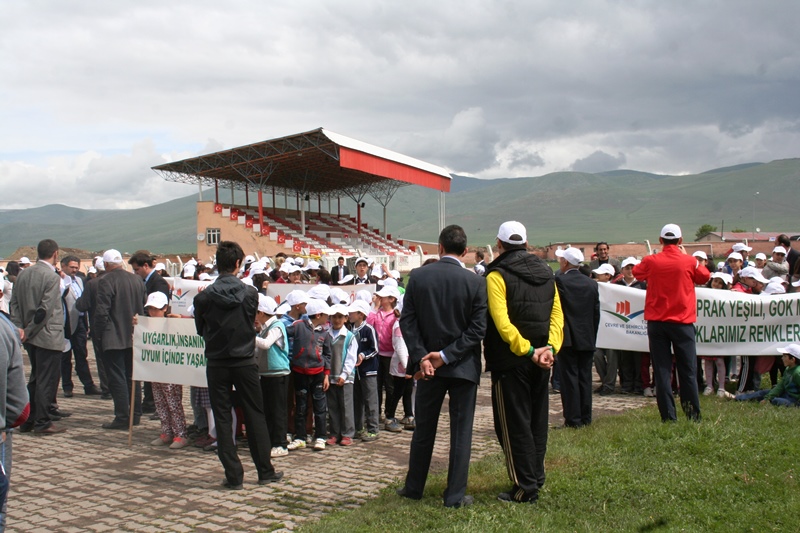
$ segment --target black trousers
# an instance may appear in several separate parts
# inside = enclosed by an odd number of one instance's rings
[[[86,392],[95,386],[89,366],[88,362],[87,339],[87,330],[84,319],[80,319],[75,331],[70,337],[71,351],[63,352],[61,363],[61,382],[62,390],[66,392],[72,392],[74,387],[72,376],[73,367],[72,363],[73,355],[75,360],[75,370]]]
[[[591,424],[592,418],[592,367],[594,351],[580,351],[574,350],[570,347],[564,347],[558,354],[560,373],[561,395],[565,425],[571,427],[579,427]]]
[[[102,354],[104,366],[108,381],[108,387],[113,399],[115,420],[127,423],[129,418],[129,406],[132,383],[132,348],[117,350],[104,350]],[[136,381],[134,401],[134,420],[140,419],[142,413],[141,408],[141,384]]]
[[[61,358],[62,352],[43,348],[27,343],[25,345],[31,365],[30,375],[27,387],[31,409],[30,417],[26,423],[26,427],[31,427],[35,430],[42,430],[48,428],[52,423],[48,413],[51,405],[57,393],[59,379]]]
[[[392,419],[396,417],[396,409],[402,397],[403,405],[404,417],[413,417],[412,403],[413,385],[413,380],[402,377],[392,376],[393,386],[392,396],[387,399],[386,410],[386,419]]]
[[[260,381],[265,418],[270,438],[271,447],[286,447],[288,444],[286,440],[286,436],[288,431],[288,406],[287,397],[289,380],[291,376],[288,374],[283,376],[261,376]]]
[[[210,402],[215,420],[217,434],[218,456],[223,466],[227,482],[235,485],[242,484],[244,473],[233,438],[232,421],[232,388],[236,388],[240,405],[244,414],[250,453],[260,479],[264,479],[275,472],[270,459],[270,437],[265,418],[257,365],[253,364],[239,367],[215,366],[206,368]]]
[[[549,406],[548,383],[550,372],[529,361],[525,365],[502,371],[492,371],[492,401],[496,433],[504,453],[508,475],[513,485],[511,492],[514,498],[521,501],[538,498],[538,492],[545,482],[544,459],[547,445]],[[560,383],[563,391],[564,382]]]
[[[692,420],[700,421],[700,409],[696,375],[697,361],[694,325],[654,321],[648,321],[648,337],[656,387],[657,402],[662,421],[677,421],[674,397],[672,393],[671,380],[673,353],[679,382],[681,405],[687,417]]]
[[[324,373],[309,375],[293,372],[295,395],[295,439],[305,440],[307,436],[306,420],[309,396],[311,397],[314,416],[314,439],[325,439],[327,434],[327,400],[326,393],[323,389]]]
[[[430,465],[437,432],[439,418],[445,395],[449,395],[450,433],[450,443],[447,484],[443,497],[445,506],[452,506],[460,503],[466,493],[469,465],[471,454],[472,433],[478,384],[465,379],[434,377],[430,380],[421,380],[417,382],[416,399],[416,429],[412,438],[409,459],[409,469],[406,477],[405,486],[408,495],[413,498],[422,497]]]
[[[96,365],[100,382],[100,387],[102,394],[110,394],[110,390],[108,386],[108,377],[106,373],[102,355],[102,349],[99,342],[92,338],[92,343],[94,351]]]
[[[379,415],[382,410],[386,418],[390,418],[387,412],[392,395],[394,391],[394,382],[393,377],[390,372],[391,361],[391,357],[386,357],[379,355],[377,355],[379,362],[378,375],[378,399]],[[385,390],[385,398],[384,395],[384,388]]]

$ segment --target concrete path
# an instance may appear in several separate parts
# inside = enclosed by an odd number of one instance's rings
[[[306,520],[314,520],[333,510],[359,506],[362,502],[377,495],[380,489],[402,478],[406,470],[411,431],[398,434],[382,432],[378,441],[345,447],[337,446],[316,453],[307,448],[275,460],[276,468],[286,473],[284,482],[260,487],[247,449],[240,446],[240,456],[245,468],[245,490],[225,491],[217,488],[224,476],[217,455],[192,447],[176,451],[148,446],[159,433],[159,422],[143,417],[142,425],[134,427],[133,446],[127,447],[127,432],[103,430],[100,426],[112,418],[112,402],[82,395],[78,386],[74,398],[64,399],[59,391],[59,408],[73,412],[73,416],[58,423],[68,429],[64,434],[44,437],[17,433],[13,435],[14,460],[9,499],[8,531],[71,532],[131,531],[154,532],[221,531],[227,532],[289,530]],[[488,374],[484,375],[479,391],[474,432],[473,460],[499,450],[493,428]],[[596,414],[617,413],[654,402],[640,396],[593,396]],[[448,420],[445,407],[440,423],[441,437],[435,448],[433,469],[444,470],[447,464]],[[559,395],[550,395],[551,423],[561,424]],[[190,414],[187,386],[184,404]]]

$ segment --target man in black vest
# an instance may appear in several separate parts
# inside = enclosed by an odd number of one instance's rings
[[[582,252],[576,248],[572,247],[555,252],[559,260],[559,272],[555,279],[561,300],[565,323],[563,343],[559,358],[561,392],[563,411],[566,426],[575,428],[590,424],[592,419],[592,365],[600,314],[598,285],[596,281],[581,273],[579,268],[584,259]]]
[[[552,269],[540,258],[527,252],[526,228],[519,222],[510,221],[501,225],[497,237],[498,257],[487,266],[487,284],[489,319],[484,346],[487,370],[491,371],[493,408],[495,429],[504,454],[512,488],[498,495],[498,500],[519,503],[534,503],[545,480],[544,459],[546,452],[549,408],[548,381],[552,364],[563,340],[563,316]]]
[[[439,417],[445,395],[449,395],[450,433],[450,448],[448,482],[443,497],[445,507],[463,507],[473,503],[473,498],[466,493],[475,407],[481,368],[480,343],[486,332],[486,285],[483,278],[466,269],[461,261],[466,251],[467,239],[462,227],[452,225],[443,229],[439,237],[439,261],[412,271],[407,285],[400,325],[409,355],[406,373],[418,378],[416,397],[416,428],[412,440],[405,486],[397,491],[400,496],[417,500],[422,498],[434,447]]]

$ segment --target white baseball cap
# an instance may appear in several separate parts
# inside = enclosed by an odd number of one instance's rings
[[[390,270],[389,273],[392,278],[397,279],[401,278],[401,274],[400,273],[398,270]]]
[[[308,303],[310,299],[308,295],[305,291],[299,290],[292,290],[286,297],[285,301],[291,306],[298,305],[304,303]]]
[[[329,307],[330,311],[328,314],[332,316],[338,314],[345,316],[349,315],[349,307],[343,304],[335,304]]]
[[[342,285],[347,284],[353,280],[354,278],[355,277],[351,274],[347,274],[349,275],[344,276],[338,283]]]
[[[398,287],[398,283],[397,283],[396,279],[390,277],[390,278],[385,279],[380,281],[380,284],[384,287],[390,286],[393,287]]]
[[[103,261],[103,259],[100,255],[95,258],[94,264],[95,268],[99,271],[104,271],[105,269]]]
[[[677,239],[682,237],[681,229],[678,225],[674,224],[666,224],[661,230],[660,237],[664,239]]]
[[[367,316],[370,314],[370,304],[364,300],[356,299],[348,308],[348,312],[359,312]]]
[[[752,249],[753,248],[748,246],[743,243],[735,243],[732,247],[733,251],[739,252],[744,251],[748,251],[748,252],[752,250]]]
[[[274,314],[277,315],[283,315],[289,312],[291,308],[291,307],[287,301],[285,301],[279,305],[275,310]]]
[[[166,295],[163,292],[157,291],[152,293],[148,296],[144,307],[153,307],[158,309],[162,309],[168,305],[168,300]]]
[[[612,276],[616,275],[615,274],[615,270],[614,267],[607,263],[602,265],[601,265],[597,268],[592,270],[594,273],[599,274],[608,274]]]
[[[563,258],[569,263],[576,266],[580,264],[585,260],[584,256],[578,248],[571,247],[564,249],[557,249],[555,252],[556,257]]]
[[[708,260],[707,254],[703,251],[702,250],[698,250],[693,253],[692,256],[700,258],[706,260]]]
[[[778,294],[786,294],[786,289],[782,281],[774,281],[770,280],[770,281],[764,288],[762,292],[769,295]]]
[[[787,251],[786,250],[783,246],[777,246],[772,250],[772,254],[781,254],[786,255]]]
[[[199,274],[198,279],[200,281],[211,281],[212,279],[211,275],[205,272]]]
[[[274,315],[276,310],[278,306],[276,301],[272,297],[264,295],[259,292],[258,299],[258,311],[262,312],[269,315]]]
[[[748,278],[753,279],[759,282],[764,284],[768,284],[769,280],[763,276],[759,270],[753,267],[749,266],[742,269],[739,273],[740,278]]]
[[[321,314],[331,315],[331,309],[326,302],[318,299],[310,299],[306,307],[306,315],[311,316]]]
[[[329,286],[324,284],[318,284],[312,286],[307,293],[309,298],[314,298],[322,300],[326,300],[330,297],[331,293]]]
[[[365,302],[369,305],[371,305],[372,299],[372,293],[365,289],[361,289],[363,290],[359,290],[356,294],[356,300],[360,300]]]
[[[301,272],[302,270],[299,266],[293,265],[289,265],[286,270],[285,270],[287,274],[292,274],[297,272]]]
[[[119,264],[123,263],[122,256],[120,252],[114,249],[110,249],[105,251],[103,255],[102,259],[104,263]]]
[[[317,270],[320,268],[320,264],[316,261],[312,260],[310,260],[306,266],[306,270]]]
[[[347,292],[341,289],[333,286],[330,290],[330,296],[331,300],[338,303],[345,302],[349,302],[350,298]]]
[[[381,297],[393,297],[399,299],[400,294],[397,287],[388,286],[384,286],[381,290],[377,291],[375,294]]]
[[[87,272],[90,273],[97,273],[97,269],[93,266],[92,266],[88,268]]]
[[[527,235],[525,226],[519,222],[515,221],[509,221],[502,223],[498,231],[497,238],[501,241],[510,244],[519,245],[527,243]]]
[[[183,271],[184,275],[189,276],[193,276],[195,273],[196,269],[194,265],[193,264],[189,264],[187,263],[184,267]]]
[[[733,259],[743,261],[743,256],[738,252],[732,252],[728,255],[727,260]]]
[[[356,259],[355,264],[356,265],[360,262],[364,262],[368,265],[370,264],[369,259],[368,259],[364,257],[360,257]]]
[[[31,264],[31,262],[29,258],[25,256],[22,256],[18,262],[20,264]]]
[[[766,253],[760,252],[755,255],[755,259],[758,260],[766,260],[767,258],[765,254]]]
[[[711,276],[712,280],[714,278],[718,278],[722,280],[728,285],[732,284],[733,280],[732,276],[726,272],[714,272]]]
[[[782,348],[777,348],[778,353],[787,354],[792,356],[799,360],[800,360],[800,345],[796,344],[790,344]]]
[[[166,266],[164,263],[160,262],[155,265],[154,269],[158,271],[162,270],[166,270]]]
[[[641,262],[635,258],[631,256],[631,257],[626,258],[621,264],[622,269],[623,268],[629,265],[637,265]]]

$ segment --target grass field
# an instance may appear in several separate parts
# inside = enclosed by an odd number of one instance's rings
[[[496,494],[510,488],[501,455],[492,455],[472,465],[468,492],[476,497],[474,506],[455,510],[442,508],[440,496],[445,486],[443,474],[430,477],[423,501],[409,501],[393,494],[398,485],[388,487],[376,498],[357,510],[339,512],[303,527],[302,531],[539,531],[797,531],[800,490],[797,480],[800,468],[800,410],[702,397],[703,421],[697,424],[682,420],[675,424],[662,424],[655,405],[631,411],[623,415],[600,418],[590,428],[551,430],[547,458],[547,482],[536,505],[512,504],[496,501]]]

